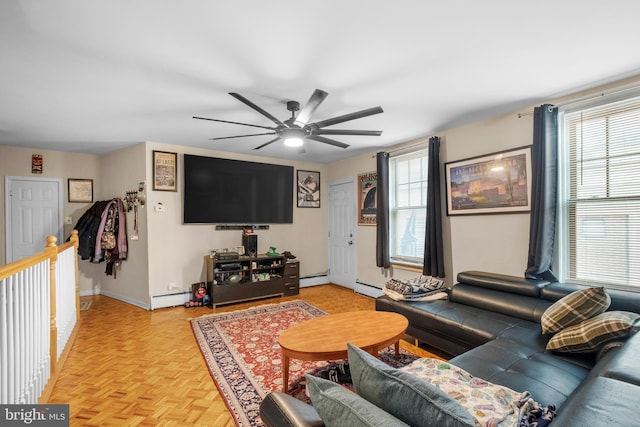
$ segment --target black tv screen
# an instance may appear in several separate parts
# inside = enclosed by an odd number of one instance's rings
[[[184,223],[227,223],[244,224],[293,223],[293,167],[279,165],[209,157],[184,154],[184,202],[183,219]]]

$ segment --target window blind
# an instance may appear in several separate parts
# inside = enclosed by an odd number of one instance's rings
[[[568,277],[571,281],[593,285],[600,284],[614,288],[633,288],[640,291],[640,96],[630,99],[568,113],[564,115],[566,134],[568,141],[568,173],[569,187],[567,204],[568,234]]]

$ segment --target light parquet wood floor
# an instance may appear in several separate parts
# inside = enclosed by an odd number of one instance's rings
[[[148,311],[108,297],[96,296],[82,299],[92,301],[90,310],[80,312],[81,325],[76,339],[51,394],[49,403],[69,403],[72,426],[230,426],[235,425],[210,375],[193,335],[188,319],[212,313],[212,309],[205,307],[191,308],[177,307]],[[373,299],[336,285],[324,285],[301,289],[299,297],[276,298],[218,307],[215,312],[233,311],[258,305],[301,298],[330,313],[375,309]],[[437,357],[402,340],[402,347],[422,357]]]

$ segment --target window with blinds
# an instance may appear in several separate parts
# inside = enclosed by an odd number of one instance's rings
[[[561,146],[566,154],[565,205],[561,204],[565,220],[565,248],[561,256],[569,281],[591,284],[600,284],[614,288],[633,288],[640,291],[640,97],[563,113],[562,120]]]
[[[390,159],[390,200],[389,231],[390,255],[392,262],[402,262],[418,264],[423,264],[426,221],[428,150],[423,150],[396,156]]]

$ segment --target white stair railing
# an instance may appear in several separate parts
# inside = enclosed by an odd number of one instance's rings
[[[57,358],[59,359],[72,333],[77,321],[76,297],[77,295],[75,283],[76,283],[76,263],[77,259],[75,247],[72,246],[64,250],[58,252],[58,258],[55,271],[56,275],[56,323],[58,327],[58,345]]]
[[[37,403],[37,398],[50,377],[49,332],[50,311],[49,306],[49,259],[45,259],[16,273],[0,282],[0,322],[1,326],[0,337],[0,377],[1,381],[0,402],[18,404]]]
[[[77,233],[73,230],[71,242],[59,246],[55,245],[56,238],[52,236],[47,237],[47,246],[43,252],[7,265],[0,267],[0,404],[34,404],[46,398],[51,379],[57,377],[59,370],[58,362],[61,358],[64,349],[69,344],[78,323],[79,303],[77,281]]]

